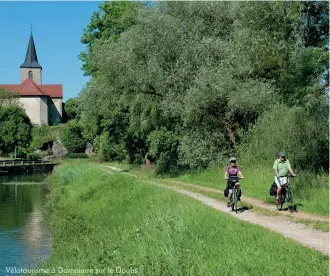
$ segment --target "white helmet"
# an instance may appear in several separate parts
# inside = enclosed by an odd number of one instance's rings
[[[236,158],[234,157],[230,157],[229,162],[230,163],[236,163]]]

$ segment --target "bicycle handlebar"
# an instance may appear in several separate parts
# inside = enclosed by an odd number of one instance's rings
[[[228,176],[230,177],[225,177],[226,180],[231,178],[238,179],[244,179],[244,177],[232,176]]]
[[[278,177],[278,178],[285,177],[296,177],[298,175],[294,176],[290,174],[291,175],[283,176]]]

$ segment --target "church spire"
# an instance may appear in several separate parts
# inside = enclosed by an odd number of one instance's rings
[[[33,37],[32,32],[32,23],[31,26],[31,31],[30,38],[26,54],[25,62],[19,67],[22,68],[41,68],[41,69],[43,68],[39,65],[36,51]]]

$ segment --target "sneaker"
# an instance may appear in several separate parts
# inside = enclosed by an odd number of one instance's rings
[[[232,203],[228,202],[227,205],[227,207],[230,207],[230,204]]]

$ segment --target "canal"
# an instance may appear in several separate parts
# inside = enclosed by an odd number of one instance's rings
[[[36,267],[48,259],[51,253],[51,236],[43,215],[43,211],[49,192],[46,173],[36,173],[38,174],[9,176],[7,175],[0,175],[0,275],[7,275],[6,270],[10,267],[15,267],[18,269],[26,269]]]

